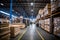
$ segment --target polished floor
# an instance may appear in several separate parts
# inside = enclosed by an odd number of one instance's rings
[[[20,35],[17,35],[19,36],[10,40],[60,40],[60,38],[57,37],[53,35],[48,33],[39,27],[38,28],[35,24],[31,24],[31,25],[24,29],[20,29],[22,30]]]
[[[39,36],[37,32],[36,33],[36,28],[35,24],[30,25],[27,29],[27,30],[25,34],[22,38],[21,40],[42,40]]]

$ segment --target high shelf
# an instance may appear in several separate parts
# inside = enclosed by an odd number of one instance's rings
[[[49,2],[44,8],[45,9],[40,9],[37,16],[39,15],[41,16],[36,18],[36,22],[39,22],[40,27],[46,31],[57,36],[60,36],[60,24],[59,26],[60,22],[60,0],[55,0],[57,1],[52,0],[50,4]]]
[[[60,0],[52,0],[51,3],[51,11],[53,19],[52,17],[53,22],[52,20],[53,25],[51,26],[53,26],[52,30],[53,28],[53,34],[58,35],[56,36],[60,36]]]

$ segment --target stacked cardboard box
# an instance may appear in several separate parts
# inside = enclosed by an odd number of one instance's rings
[[[20,32],[20,28],[18,27],[11,26],[10,29],[11,38],[12,37],[16,37]]]
[[[44,9],[44,16],[49,15],[51,15],[51,4],[47,4]]]
[[[50,17],[49,19],[45,19],[45,30],[49,32],[50,32]]]
[[[50,18],[46,19],[45,20],[45,24],[50,25]]]
[[[9,22],[8,21],[4,19],[0,19],[0,40],[10,40],[10,33]]]
[[[60,0],[51,0],[51,11],[53,12],[59,9],[60,9]]]
[[[56,14],[56,17],[54,17],[54,22],[53,20],[54,24],[54,34],[58,36],[60,36],[60,16],[57,14],[60,14],[59,11],[60,13],[60,0],[51,0],[51,12],[54,14]],[[54,16],[54,15],[53,14],[53,16]],[[58,16],[59,16],[59,17],[58,18]]]
[[[25,24],[23,23],[14,23],[9,26],[12,27],[10,26],[14,27],[25,28]]]
[[[54,34],[60,36],[60,17],[56,17],[58,18],[54,18]]]
[[[9,28],[0,28],[0,40],[10,40],[10,32]]]
[[[41,28],[45,29],[45,27],[44,20],[39,21],[41,22]]]
[[[20,28],[25,28],[26,25],[23,23],[21,23],[20,26]]]
[[[49,25],[45,25],[45,30],[48,32],[50,32],[50,26]]]
[[[38,13],[41,17],[45,16],[43,14],[43,9],[40,9]]]

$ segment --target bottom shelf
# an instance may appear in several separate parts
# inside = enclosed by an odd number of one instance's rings
[[[45,30],[50,33],[50,26],[46,25],[45,26]]]
[[[0,40],[10,40],[10,34],[8,34],[0,38]]]
[[[11,37],[16,37],[20,32],[20,28],[18,27],[10,27],[10,31]]]
[[[54,33],[55,35],[60,37],[60,28],[56,27],[54,29]]]

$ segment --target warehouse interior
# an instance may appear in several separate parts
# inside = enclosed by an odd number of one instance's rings
[[[60,0],[0,0],[0,40],[60,40]]]

